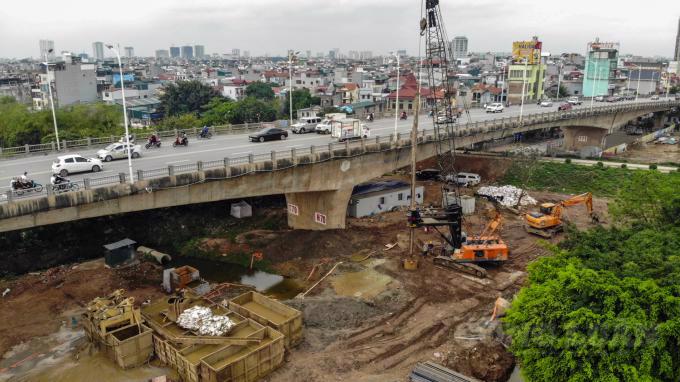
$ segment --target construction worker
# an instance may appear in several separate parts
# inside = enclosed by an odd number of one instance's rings
[[[422,256],[425,257],[426,257],[433,252],[434,246],[432,242],[430,241],[426,242],[428,243],[424,243],[423,247]]]

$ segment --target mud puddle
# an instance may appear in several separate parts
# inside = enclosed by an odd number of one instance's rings
[[[384,291],[389,283],[393,280],[390,276],[386,275],[375,270],[375,267],[384,263],[385,259],[375,259],[363,263],[364,269],[358,271],[341,273],[331,279],[331,284],[337,295],[367,299],[372,299]]]
[[[209,282],[214,283],[230,282],[253,286],[259,292],[278,299],[289,299],[294,297],[303,290],[302,286],[295,280],[278,275],[258,270],[253,271],[241,265],[204,259],[187,257],[181,257],[172,260],[174,261],[168,266],[175,267],[189,265],[199,270],[202,278]]]

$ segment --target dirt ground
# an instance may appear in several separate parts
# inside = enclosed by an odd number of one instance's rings
[[[680,163],[680,144],[669,145],[671,144],[656,144],[653,142],[648,143],[641,143],[633,145],[629,145],[627,151],[616,156],[612,159],[625,159],[629,162],[634,163],[658,163]],[[674,132],[671,136],[680,141],[680,134]]]
[[[461,373],[486,381],[506,381],[514,367],[514,358],[506,349],[508,339],[504,336],[497,320],[489,321],[497,296],[510,300],[525,281],[525,270],[529,262],[548,253],[537,238],[524,232],[520,216],[504,210],[500,235],[510,247],[510,260],[501,266],[487,268],[490,277],[481,279],[433,265],[431,259],[420,259],[417,271],[405,271],[400,264],[408,252],[404,210],[369,218],[350,219],[346,230],[312,232],[284,230],[253,232],[252,237],[267,237],[262,242],[263,252],[278,273],[296,279],[306,288],[319,284],[303,298],[285,301],[304,312],[304,342],[287,354],[286,363],[264,380],[273,382],[294,381],[404,381],[415,363],[429,360],[443,364]],[[65,266],[0,282],[0,290],[11,289],[2,300],[0,315],[0,376],[19,359],[16,346],[37,337],[53,335],[63,329],[85,304],[94,297],[105,295],[118,288],[124,288],[139,302],[160,297],[160,267],[149,263],[122,270],[105,269],[102,259],[73,266]],[[477,213],[466,218],[464,228],[467,233],[479,233],[488,220],[484,213],[488,203],[477,198]],[[590,223],[584,208],[577,206],[566,210],[565,216],[580,229],[588,228]],[[425,182],[427,203],[437,204],[440,200],[439,183]],[[539,202],[564,200],[568,195],[531,192]],[[416,230],[416,242],[441,239],[435,233]],[[595,199],[595,209],[606,225],[606,200]],[[331,276],[318,281],[337,264]],[[398,244],[387,250],[385,244]]]

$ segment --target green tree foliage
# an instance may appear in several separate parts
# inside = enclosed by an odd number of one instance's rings
[[[543,258],[531,264],[528,269],[528,284],[516,297],[504,321],[505,331],[512,336],[511,350],[520,361],[527,382],[540,381],[679,381],[680,375],[680,198],[672,192],[678,188],[678,178],[669,175],[639,171],[632,176],[629,184],[618,192],[612,205],[613,220],[621,224],[611,228],[598,228],[585,232],[569,232],[568,238],[555,249],[555,256]]]
[[[189,113],[181,115],[173,116],[164,118],[158,126],[158,130],[168,130],[179,129],[177,130],[189,129],[202,126],[201,120],[194,114]]]
[[[231,118],[237,103],[227,98],[215,98],[203,107],[205,111],[200,115],[204,125],[213,126],[226,124],[231,122]]]
[[[233,112],[229,116],[229,122],[233,124],[238,124],[256,122],[265,122],[274,121],[276,118],[276,110],[272,105],[272,103],[259,100],[253,97],[248,97],[236,103],[233,108]]]
[[[245,95],[248,97],[254,97],[254,98],[266,101],[270,101],[274,99],[275,95],[274,91],[272,89],[272,84],[261,82],[253,82],[248,84],[245,90]]]
[[[175,116],[190,113],[199,113],[214,97],[221,97],[216,90],[209,86],[195,80],[193,81],[179,81],[175,84],[170,84],[164,87],[164,93],[161,97],[162,107],[167,116]]]
[[[294,89],[292,95],[293,93],[293,118],[297,118],[297,110],[300,109],[309,107],[313,105],[320,105],[320,98],[312,96],[308,89],[304,88],[302,89]],[[289,114],[289,109],[290,101],[288,93],[286,99],[283,106],[283,113],[282,117],[288,118]]]
[[[97,137],[122,134],[123,129],[122,125],[123,121],[122,111],[119,106],[96,103],[97,104],[78,105],[57,109],[56,114],[60,138],[63,140],[78,139],[85,137]],[[52,116],[50,109],[37,112],[31,110],[25,105],[3,98],[0,102],[0,146],[7,147],[28,144],[47,143],[55,140]]]

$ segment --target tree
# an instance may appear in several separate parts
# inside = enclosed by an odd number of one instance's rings
[[[229,122],[233,124],[237,124],[257,122],[265,122],[274,121],[276,118],[276,110],[271,103],[265,102],[252,97],[248,97],[234,104],[233,112],[229,115]]]
[[[202,124],[210,126],[219,125],[229,123],[236,107],[236,103],[230,99],[226,98],[215,98],[203,107],[205,111],[201,114]]]
[[[272,89],[272,84],[261,82],[253,82],[248,84],[245,90],[245,95],[249,97],[253,97],[261,100],[270,101],[274,99],[275,95],[274,91]]]
[[[614,205],[618,205],[614,218],[618,225],[612,228],[599,227],[585,232],[569,232],[567,239],[553,249],[555,256],[542,258],[528,266],[528,284],[516,297],[504,320],[504,331],[512,336],[511,350],[519,360],[526,382],[541,381],[677,381],[680,377],[680,236],[680,199],[668,190],[676,190],[678,179],[667,175],[643,172],[617,195]],[[653,213],[643,211],[656,203]],[[634,206],[636,197],[642,206]]]
[[[312,97],[312,96],[307,88],[293,90],[293,118],[297,118],[297,110],[320,104],[320,97]],[[284,108],[282,117],[288,118],[289,114],[289,109],[290,101],[288,93],[284,104]]]
[[[176,129],[180,130],[189,129],[196,127],[202,126],[201,121],[195,114],[192,113],[182,114],[183,115],[172,116],[164,118],[158,126],[158,130],[169,130]]]
[[[175,84],[170,84],[164,87],[164,94],[160,97],[162,104],[162,108],[168,116],[175,116],[188,113],[197,113],[201,111],[203,107],[216,97],[220,97],[219,93],[210,86],[194,80],[195,81],[179,81]]]

